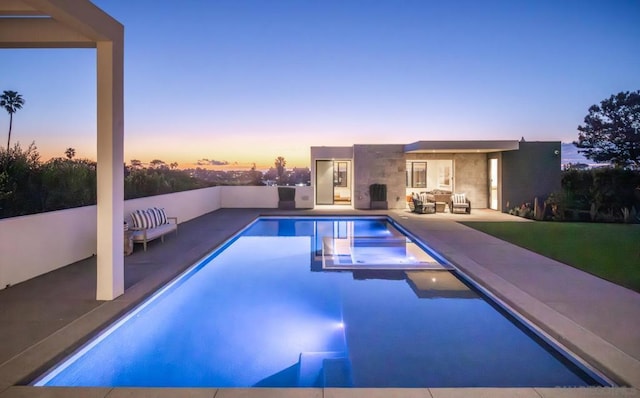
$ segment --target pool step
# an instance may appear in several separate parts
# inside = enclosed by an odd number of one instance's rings
[[[299,368],[298,387],[348,387],[353,385],[351,370],[351,363],[345,352],[302,352],[299,358]]]
[[[346,357],[341,358],[325,359],[323,362],[323,387],[352,387],[353,384],[350,359]]]

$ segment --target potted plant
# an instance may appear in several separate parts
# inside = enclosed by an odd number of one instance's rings
[[[278,209],[295,209],[295,194],[296,190],[295,187],[278,187],[278,197],[279,195]]]
[[[370,202],[370,209],[388,209],[387,198],[387,189],[386,184],[372,184],[369,186]]]

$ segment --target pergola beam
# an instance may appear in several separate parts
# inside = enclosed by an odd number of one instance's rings
[[[88,38],[96,42],[101,41],[119,41],[123,40],[124,30],[122,25],[89,1],[83,0],[22,0],[33,8],[42,12]]]
[[[49,18],[0,18],[0,48],[96,48],[96,42],[77,32],[70,29],[56,20]]]

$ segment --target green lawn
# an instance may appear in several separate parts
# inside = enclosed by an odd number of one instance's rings
[[[552,258],[636,291],[640,293],[640,225],[554,222],[463,222],[468,226],[543,255]]]

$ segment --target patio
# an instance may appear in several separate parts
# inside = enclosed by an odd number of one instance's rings
[[[221,209],[181,224],[179,235],[151,243],[146,253],[137,246],[133,255],[125,258],[125,294],[112,301],[95,301],[95,257],[90,258],[0,291],[0,321],[4,327],[0,330],[0,398],[33,396],[62,397],[77,396],[118,397],[128,396],[285,397],[403,397],[519,396],[528,397],[640,396],[640,340],[636,323],[640,316],[640,296],[636,293],[461,225],[455,220],[510,220],[523,222],[527,220],[488,210],[478,210],[470,215],[442,213],[419,216],[404,210],[384,212],[347,210],[338,206],[304,211],[281,211],[269,209]],[[213,389],[39,388],[15,385],[26,381],[154,291],[261,214],[329,215],[388,214],[410,231],[426,241],[463,271],[562,344],[602,370],[619,383],[637,388],[541,389],[383,389],[373,390],[349,389]]]

